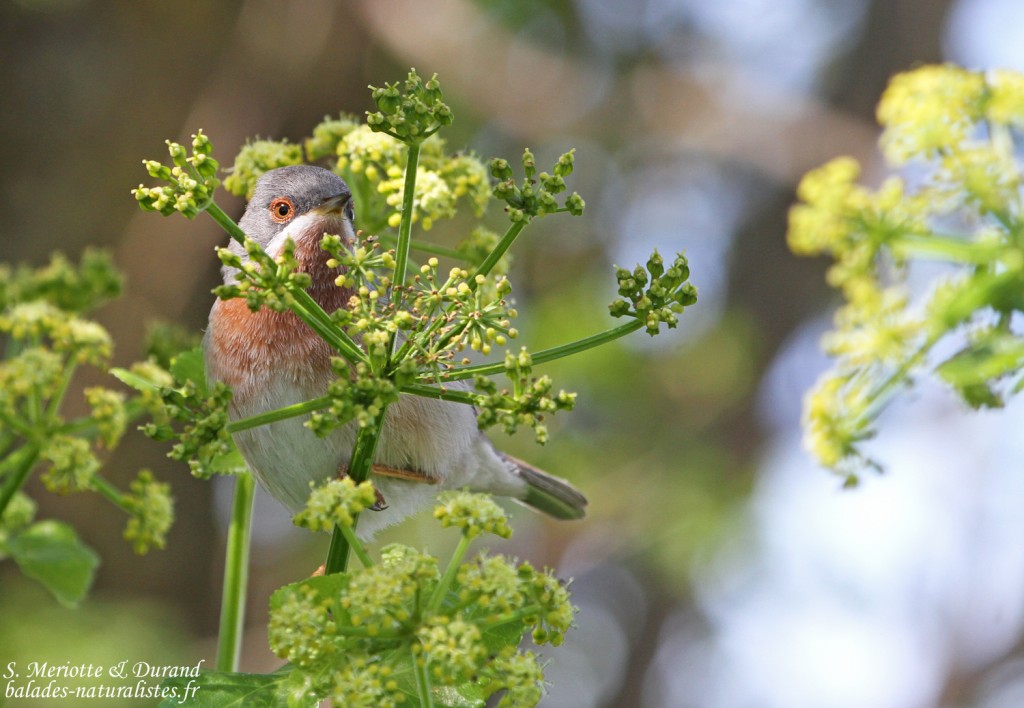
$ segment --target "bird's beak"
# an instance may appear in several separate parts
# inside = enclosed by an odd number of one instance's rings
[[[315,214],[320,215],[336,215],[344,213],[345,210],[351,199],[351,194],[343,193],[327,198],[319,205],[310,211]]]

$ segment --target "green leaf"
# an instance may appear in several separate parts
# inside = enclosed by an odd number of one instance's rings
[[[37,580],[53,593],[59,602],[65,606],[74,607],[84,598],[92,583],[99,560],[98,555],[89,547],[81,543],[74,529],[66,524],[52,520],[46,520],[34,524],[23,531],[11,536],[6,543],[6,550],[26,576]]]
[[[210,470],[216,474],[227,475],[234,475],[243,474],[248,472],[248,467],[244,459],[232,440],[231,447],[231,451],[226,454],[215,457],[210,464]]]
[[[112,375],[123,383],[132,388],[139,391],[160,391],[160,386],[145,378],[123,368],[116,367],[109,370]]]
[[[233,706],[251,708],[275,708],[285,703],[284,685],[288,677],[288,673],[254,674],[223,672],[205,672],[194,678],[185,676],[169,678],[161,683],[161,687],[173,690],[173,694],[168,696],[159,704],[161,708],[170,708],[182,705],[193,706],[200,708],[229,708]]]
[[[206,382],[204,355],[201,347],[195,347],[176,356],[171,363],[170,370],[176,382],[183,383],[190,380],[195,383],[199,397],[204,398],[210,394]]]
[[[984,407],[999,407],[1003,405],[1002,398],[991,388],[991,384],[1003,377],[1020,371],[1024,363],[1024,340],[1003,332],[994,331],[987,333],[935,368],[938,375],[957,390],[968,404],[975,408]]]

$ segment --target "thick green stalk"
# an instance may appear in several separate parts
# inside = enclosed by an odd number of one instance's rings
[[[512,223],[493,250],[474,272],[474,277],[469,279],[469,287],[476,289],[475,275],[487,275],[505,253],[510,247],[520,233],[526,226],[529,222],[525,220]]]
[[[472,405],[478,404],[478,396],[468,391],[460,390],[447,390],[440,387],[414,383],[402,385],[401,389],[402,393],[407,393],[423,397]]]
[[[411,644],[410,649],[418,693],[420,708],[433,708],[434,704],[432,698],[430,681],[425,658],[421,662],[415,651],[412,651],[413,644]]]
[[[435,613],[440,606],[448,592],[465,555],[471,543],[468,534],[463,533],[442,577],[430,598],[425,611],[426,616]]]
[[[27,479],[30,472],[38,460],[40,451],[38,446],[34,444],[25,444],[4,460],[2,466],[5,476],[4,483],[0,490],[0,516],[1,518],[14,494],[21,489]]]
[[[91,480],[91,485],[94,490],[109,501],[123,510],[129,513],[133,513],[133,509],[125,499],[125,495],[107,480],[95,474]]]
[[[351,549],[355,554],[364,568],[368,568],[374,565],[373,561],[366,551],[364,546],[355,535],[354,530],[350,527],[342,526],[337,528],[343,534]]]
[[[330,396],[325,396],[252,416],[229,423],[226,427],[227,433],[235,433],[313,412],[330,406],[333,400]]]
[[[384,409],[377,418],[376,425],[364,427],[359,430],[347,474],[357,484],[366,481],[369,477],[387,409]],[[350,544],[344,533],[340,528],[336,527],[333,534],[325,567],[325,574],[344,572],[347,566]],[[358,519],[353,524],[354,529]]]
[[[205,213],[212,217],[231,238],[240,244],[244,243],[246,236],[245,232],[240,228],[236,222],[230,217],[211,199],[204,209]]]
[[[408,257],[411,241],[411,232],[419,151],[421,146],[418,142],[410,142],[408,146],[408,154],[406,167],[400,226],[395,257],[395,286],[399,289],[406,285]]]
[[[238,670],[245,613],[251,532],[252,511],[255,488],[255,482],[250,474],[244,472],[236,477],[232,514],[227,541],[220,622],[216,663],[216,670],[233,672]]]
[[[645,324],[635,319],[622,325],[588,337],[530,354],[534,365],[570,356],[607,343],[641,329]],[[491,375],[503,372],[505,368],[503,362],[483,364],[455,368],[442,374],[440,383],[470,378],[476,375]],[[429,373],[419,375],[418,380],[434,382],[438,380],[437,374]],[[411,390],[409,392],[419,395],[428,395]]]

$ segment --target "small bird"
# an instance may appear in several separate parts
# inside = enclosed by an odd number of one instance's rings
[[[586,498],[566,482],[496,450],[478,426],[471,406],[404,394],[388,408],[370,479],[377,492],[376,513],[362,515],[357,529],[365,539],[427,505],[442,489],[467,489],[511,497],[559,519],[583,518]],[[250,311],[242,298],[215,301],[203,342],[208,378],[228,384],[234,392],[228,413],[233,421],[323,396],[335,376],[329,360],[337,353],[292,312]],[[353,292],[335,284],[339,270],[328,268],[329,254],[319,247],[324,233],[340,236],[349,247],[355,240],[352,194],[343,179],[323,168],[303,165],[276,168],[261,175],[239,225],[274,258],[289,237],[295,244],[294,255],[312,281],[308,293],[329,313],[346,306]],[[303,424],[307,417],[295,417],[234,434],[234,440],[252,472],[266,490],[295,513],[304,506],[313,485],[346,473],[357,431],[356,423],[345,425],[321,439]],[[235,283],[236,268],[222,268],[225,283]],[[234,241],[229,248],[245,261],[245,250]]]

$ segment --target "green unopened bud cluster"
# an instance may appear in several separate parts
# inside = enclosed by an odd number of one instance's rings
[[[379,87],[370,86],[372,99],[379,110],[367,113],[367,123],[372,130],[386,133],[403,142],[420,142],[441,128],[452,123],[453,117],[451,109],[443,102],[441,89],[436,74],[425,83],[413,68],[402,86],[397,82]]]
[[[697,301],[697,290],[688,280],[690,272],[687,259],[683,253],[679,253],[671,265],[666,269],[661,255],[655,249],[646,265],[646,269],[639,265],[632,271],[617,267],[616,276],[620,298],[609,304],[610,314],[614,317],[632,316],[643,323],[648,334],[653,336],[659,333],[661,324],[666,324],[670,328],[676,328],[678,321],[678,314]]]
[[[522,160],[525,178],[517,185],[510,162],[502,158],[493,158],[490,164],[491,175],[497,180],[492,192],[496,198],[506,203],[506,210],[512,223],[527,221],[537,216],[565,211],[577,216],[583,213],[585,203],[578,193],[574,192],[560,204],[556,196],[567,190],[565,178],[573,172],[575,148],[562,155],[553,167],[551,173],[545,172],[537,173],[534,155],[526,148]]]
[[[351,367],[347,361],[336,356],[331,362],[337,379],[329,385],[327,393],[332,403],[326,408],[312,414],[306,424],[317,435],[324,436],[341,426],[354,421],[361,427],[370,426],[382,414],[386,406],[398,399],[399,390],[394,381],[386,377],[374,375],[368,365],[361,363]]]
[[[152,439],[160,441],[176,441],[168,455],[172,459],[186,462],[194,476],[204,478],[220,473],[233,473],[235,469],[226,469],[220,465],[235,449],[226,427],[228,421],[227,406],[231,398],[231,390],[219,381],[208,392],[189,379],[174,388],[160,388],[159,408],[153,411],[153,422],[142,425],[142,431]],[[175,421],[180,424],[177,430],[174,425]]]
[[[248,257],[247,261],[227,248],[219,248],[217,253],[223,265],[236,270],[237,284],[226,284],[215,288],[214,293],[223,300],[240,297],[244,298],[249,309],[254,312],[264,307],[277,312],[287,311],[294,303],[293,289],[307,289],[311,282],[309,274],[300,271],[300,264],[295,255],[295,242],[287,238],[276,258],[270,257],[256,241],[247,237],[243,245]]]
[[[212,146],[207,136],[200,129],[192,138],[192,149],[191,154],[179,143],[166,141],[172,162],[172,167],[155,160],[144,160],[143,164],[151,177],[167,183],[157,187],[147,187],[141,183],[132,193],[143,210],[156,211],[166,216],[178,211],[187,218],[193,218],[208,205],[219,182],[216,176],[219,164],[212,156]]]
[[[474,379],[474,388],[481,393],[477,400],[479,410],[477,420],[480,427],[484,429],[499,424],[506,433],[513,434],[522,424],[533,428],[537,442],[541,444],[546,443],[549,437],[548,429],[544,421],[546,416],[562,410],[572,410],[576,401],[576,394],[561,390],[554,394],[552,380],[546,375],[532,379],[532,358],[524,347],[518,354],[506,351],[505,364],[505,373],[512,387],[499,390],[496,383],[486,377],[477,375]]]

